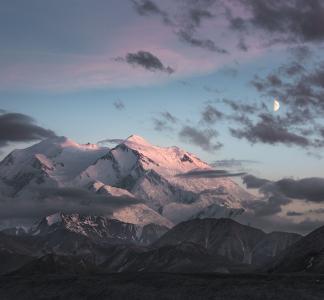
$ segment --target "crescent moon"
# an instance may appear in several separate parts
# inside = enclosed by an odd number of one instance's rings
[[[275,98],[273,104],[273,108],[274,112],[277,112],[280,108],[280,104],[277,98]]]

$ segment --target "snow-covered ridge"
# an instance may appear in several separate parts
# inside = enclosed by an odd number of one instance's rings
[[[196,169],[212,169],[209,165],[196,157],[192,154],[177,147],[160,147],[152,145],[144,139],[136,135],[131,136],[111,150],[94,164],[80,174],[80,181],[83,183],[93,180],[100,180],[106,184],[115,185],[119,185],[121,180],[125,177],[129,175],[133,177],[146,171],[153,170],[165,177],[172,177],[180,173],[184,173]]]
[[[92,144],[81,145],[65,137],[55,137],[43,141],[25,149],[15,150],[8,155],[0,164],[0,179],[10,186],[14,186],[11,194],[17,194],[26,186],[30,186],[41,182],[45,182],[49,185],[60,186],[64,186],[76,176],[99,158],[105,154],[110,149]]]

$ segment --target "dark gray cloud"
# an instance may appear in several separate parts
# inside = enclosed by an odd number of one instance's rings
[[[125,108],[125,106],[122,100],[119,99],[113,102],[114,107],[118,110],[124,110]]]
[[[276,181],[272,181],[265,179],[256,177],[252,175],[247,175],[243,177],[243,183],[249,188],[257,188],[264,196],[263,201],[250,201],[244,202],[245,207],[250,209],[258,216],[274,215],[281,212],[281,207],[292,202],[294,200],[301,200],[316,203],[320,203],[324,202],[324,178],[306,178],[297,180],[286,178]],[[286,216],[297,216],[293,212],[289,212]],[[311,214],[311,211],[307,212]]]
[[[223,117],[223,113],[218,110],[213,106],[209,104],[203,110],[201,114],[201,121],[209,125],[215,124],[216,122],[221,120]]]
[[[308,150],[307,148],[318,148],[324,146],[324,138],[321,133],[319,124],[316,129],[312,119],[313,114],[308,107],[297,106],[281,114],[275,114],[269,110],[269,106],[272,105],[272,100],[268,106],[263,102],[259,103],[246,103],[229,99],[222,99],[221,102],[230,108],[230,113],[226,114],[220,112],[216,115],[209,105],[204,112],[204,122],[212,124],[216,121],[217,117],[222,114],[222,118],[231,122],[231,126],[229,130],[232,136],[239,139],[245,139],[253,144],[259,143],[275,145],[279,144],[283,144],[287,146],[298,146]],[[274,75],[269,75],[266,80],[273,87],[282,87],[283,83],[279,77]],[[264,90],[266,83],[257,81],[255,77],[254,83],[258,90]],[[317,134],[320,138],[313,137],[317,129]],[[316,80],[321,80],[321,77]]]
[[[247,17],[237,16],[233,17],[232,13],[228,14],[233,30],[243,31],[249,34],[253,33],[257,30],[267,34],[272,41],[287,42],[319,42],[323,40],[324,36],[324,3],[319,0],[308,1],[292,0],[285,1],[267,0],[237,0],[236,3],[240,3],[247,12]]]
[[[260,200],[247,202],[244,202],[244,207],[251,209],[254,212],[255,216],[269,216],[274,215],[282,211],[282,206],[286,205],[292,202],[292,200],[288,198],[281,195],[273,195],[264,200]]]
[[[237,45],[238,49],[240,49],[242,51],[247,52],[249,48],[246,43],[244,39],[242,38],[240,38],[238,43]]]
[[[0,198],[0,219],[21,218],[31,218],[42,217],[59,211],[67,213],[77,213],[89,215],[109,215],[117,209],[143,202],[140,200],[129,197],[114,197],[105,195],[101,195],[93,193],[84,189],[76,188],[49,188],[37,190],[39,197],[30,199],[26,198],[22,199],[23,200],[8,198]]]
[[[168,13],[160,8],[155,2],[148,0],[136,1],[132,0],[136,12],[142,16],[157,16],[168,26],[170,26],[181,41],[191,46],[201,48],[221,54],[227,54],[228,51],[216,45],[215,42],[207,38],[203,38],[199,36],[196,29],[200,26],[203,20],[215,18],[214,17],[210,10],[210,6],[214,4],[215,1],[191,2],[191,1],[184,2],[180,9],[175,7],[173,13]],[[174,12],[179,9],[179,14]]]
[[[275,43],[293,44],[295,45],[301,42],[319,43],[323,41],[324,37],[324,3],[320,0],[305,1],[299,0],[278,1],[274,0],[235,0],[227,1],[223,0],[207,1],[175,1],[168,12],[161,9],[156,2],[148,0],[137,1],[133,0],[135,11],[142,16],[158,16],[166,25],[171,26],[174,31],[182,41],[192,46],[204,48],[208,50],[224,54],[229,52],[218,46],[210,39],[201,37],[197,32],[204,20],[209,20],[223,18],[227,20],[229,30],[237,34],[238,43],[237,47],[243,51],[248,51],[248,46],[246,43],[246,37],[255,36],[267,41],[263,46],[271,46]],[[300,46],[299,56],[304,57],[309,54],[306,46]]]
[[[324,96],[324,62],[314,55],[312,48],[308,45],[300,45],[291,47],[287,49],[290,58],[283,64],[264,76],[256,75],[250,84],[259,92],[261,97],[278,98],[285,110],[279,112],[278,116],[273,116],[272,121],[280,125],[278,130],[278,126],[274,128],[281,136],[272,138],[269,141],[266,137],[266,143],[277,143],[274,141],[284,142],[286,139],[289,145],[307,146],[307,151],[310,155],[319,157],[318,149],[324,147],[324,137],[319,129],[322,125],[321,118],[324,112],[324,104],[322,100]],[[247,127],[239,128],[245,132],[234,130],[234,136],[239,137],[245,137],[249,139],[253,136],[259,123],[252,122]],[[260,120],[262,132],[259,134],[263,136],[266,130],[272,137],[273,133],[268,130],[270,124],[268,120],[266,125],[264,120]],[[262,142],[265,140],[262,138],[255,138],[256,142]]]
[[[296,53],[292,56],[300,57],[298,61],[293,60],[286,63],[279,67],[263,78],[255,76],[251,83],[262,96],[274,98],[276,95],[285,107],[285,111],[276,116],[272,115],[259,114],[260,121],[256,123],[251,122],[244,127],[237,130],[232,131],[235,137],[246,138],[253,142],[264,142],[272,144],[281,143],[316,149],[324,147],[324,137],[321,133],[322,124],[319,120],[322,116],[324,112],[324,104],[322,100],[324,96],[324,61],[315,61],[311,63],[302,63],[310,56],[308,48],[304,48],[300,47],[295,49]],[[308,153],[315,155],[320,155],[308,149]]]
[[[196,8],[194,8],[189,11],[189,16],[191,20],[195,27],[199,27],[200,26],[203,19],[211,19],[214,17],[212,13],[210,11],[202,9]]]
[[[123,140],[125,139],[103,139],[105,140],[101,140],[96,143],[100,145],[105,144],[119,144],[125,141]]]
[[[197,47],[203,48],[208,50],[214,52],[221,54],[227,54],[228,52],[227,50],[216,45],[214,41],[207,39],[196,37],[194,36],[193,32],[186,30],[178,30],[177,34],[181,41],[182,41],[192,46]]]
[[[121,57],[116,58],[115,60],[118,61],[124,61],[131,65],[135,66],[139,66],[149,71],[156,72],[156,71],[163,72],[170,74],[174,73],[175,71],[174,69],[169,66],[164,66],[160,59],[151,53],[147,51],[139,51],[135,53],[128,53],[125,58]]]
[[[165,24],[169,25],[173,24],[172,20],[169,17],[167,13],[159,8],[153,1],[147,0],[135,1],[137,0],[131,0],[137,13],[140,15],[145,16],[155,15],[161,17],[163,21]]]
[[[260,188],[266,184],[270,182],[269,180],[261,178],[259,178],[250,174],[243,177],[243,182],[247,187],[248,188]]]
[[[178,119],[168,111],[167,111],[160,113],[158,117],[155,117],[152,119],[154,127],[154,130],[159,131],[169,131],[173,129],[173,124],[174,126],[177,122],[178,124]]]
[[[298,180],[290,179],[282,179],[276,182],[275,183],[281,193],[288,197],[296,199],[300,199],[309,201],[314,202],[324,202],[324,178],[312,177],[314,178],[306,178]]]
[[[240,172],[242,173],[231,173],[225,170],[194,170],[186,173],[182,173],[175,175],[179,177],[192,178],[216,178],[231,177],[235,177],[242,176],[246,173]]]
[[[155,131],[160,131],[158,132],[164,131],[168,131],[172,130],[172,128],[169,124],[165,119],[156,118],[152,118],[153,123],[153,127]]]
[[[9,142],[27,142],[49,138],[57,136],[52,130],[46,129],[36,124],[35,120],[29,116],[23,114],[17,113],[10,113],[2,112],[0,115],[0,147],[6,146]]]
[[[161,115],[164,119],[174,124],[177,123],[178,119],[173,115],[170,112],[166,111],[164,112],[162,112]]]
[[[312,209],[308,211],[309,213],[318,214],[324,214],[324,208],[319,208],[317,209]]]
[[[132,0],[134,6],[137,11],[140,15],[153,14],[161,14],[161,11],[155,3],[149,0],[145,0],[139,1]]]
[[[306,147],[311,145],[311,141],[307,138],[300,134],[289,131],[289,127],[280,122],[280,118],[275,118],[269,114],[259,114],[260,121],[256,123],[245,124],[244,128],[236,129],[230,128],[230,133],[235,137],[240,139],[244,138],[253,144],[258,143],[273,144],[271,145],[280,144],[284,144],[289,146],[293,145],[297,145],[302,147]]]
[[[252,114],[260,110],[260,108],[258,104],[254,103],[248,104],[250,103],[245,103],[241,101],[235,101],[230,99],[226,99],[226,98],[222,100],[223,103],[231,108],[234,112],[248,114]]]
[[[266,90],[272,90],[272,92],[277,88],[282,87],[283,83],[281,79],[278,75],[279,75],[279,73],[284,73],[288,75],[293,75],[301,71],[302,69],[301,65],[297,64],[288,64],[281,66],[279,70],[278,74],[270,73],[266,78],[262,79],[257,75],[256,74],[253,80],[251,80],[251,84],[255,89],[256,87],[257,91],[262,92]]]
[[[214,138],[218,137],[218,133],[214,130],[210,129],[199,129],[189,126],[184,126],[179,133],[179,138],[185,142],[190,143],[197,146],[202,148],[204,150],[209,152],[213,152],[219,149],[223,146],[220,142],[214,142]]]
[[[320,208],[316,209],[311,209],[304,212],[288,211],[286,215],[289,216],[304,216],[310,214],[315,214],[320,215],[324,214],[324,208]]]
[[[108,206],[112,208],[119,207],[127,206],[133,204],[141,203],[142,201],[134,198],[125,196],[121,197],[110,196],[98,194],[82,188],[68,187],[64,187],[60,188],[42,188],[35,190],[39,193],[40,199],[55,197],[59,197],[67,199],[72,199],[76,201],[81,204],[89,205],[93,203],[98,204],[103,204],[108,203]]]
[[[305,72],[305,69],[300,63],[296,62],[291,62],[293,63],[282,65],[279,69],[279,73],[283,75],[294,76],[301,74]],[[259,77],[259,80],[255,80],[254,83],[255,83],[255,87],[259,90],[262,90],[266,88],[267,87],[271,87],[265,83],[261,83]]]
[[[246,165],[254,164],[258,164],[261,162],[254,160],[249,160],[231,159],[224,159],[222,160],[218,160],[211,163],[212,166],[216,167],[231,168],[235,168],[242,167]],[[250,176],[252,175],[247,175]]]
[[[290,217],[291,216],[302,216],[306,213],[303,212],[289,211],[285,214]]]

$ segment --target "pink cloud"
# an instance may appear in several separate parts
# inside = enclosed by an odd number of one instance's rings
[[[224,33],[227,29],[225,21],[219,20],[212,22],[208,22],[199,34],[212,38],[207,35],[214,31],[215,26],[223,28],[224,30],[218,30],[218,36],[214,37],[215,43],[230,51],[230,54],[220,54],[183,44],[174,33],[172,28],[165,26],[157,19],[140,18],[131,26],[123,27],[117,30],[116,37],[107,39],[107,45],[104,53],[88,55],[72,55],[45,53],[40,53],[38,59],[28,59],[28,55],[23,63],[10,64],[0,70],[0,89],[16,88],[21,89],[54,90],[60,91],[92,88],[145,86],[166,83],[173,80],[208,74],[215,71],[236,60],[244,62],[263,54],[265,50],[257,45],[257,40],[250,39],[248,44],[253,45],[248,52],[243,52],[237,49],[238,38],[235,34],[229,35]],[[159,72],[150,72],[140,67],[134,67],[122,62],[116,61],[112,58],[123,56],[130,52],[136,52],[140,50],[149,51],[160,59],[164,65],[173,67],[176,71],[171,75]]]

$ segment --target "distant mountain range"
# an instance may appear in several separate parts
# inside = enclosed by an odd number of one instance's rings
[[[217,219],[196,219],[183,222],[170,229],[153,225],[140,226],[100,217],[84,217],[77,215],[70,215],[58,214],[43,219],[27,233],[17,235],[12,231],[0,232],[0,256],[7,262],[1,265],[0,273],[17,272],[30,273],[47,271],[50,272],[134,272],[138,271],[157,272],[191,272],[195,273],[215,272],[219,273],[268,272],[323,272],[323,248],[322,243],[324,231],[322,227],[305,237],[293,233],[275,232],[268,234],[259,229],[244,225],[227,218]],[[67,265],[66,270],[62,265]]]

